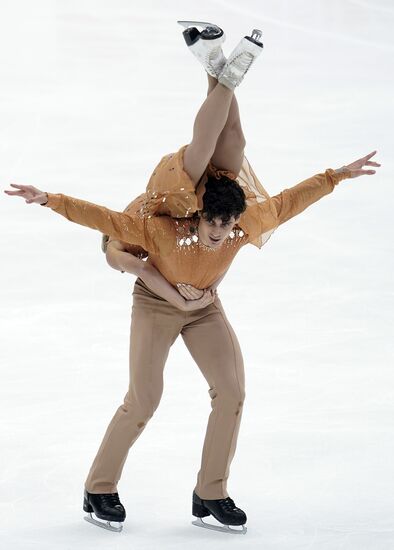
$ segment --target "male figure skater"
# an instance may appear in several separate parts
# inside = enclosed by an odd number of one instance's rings
[[[196,116],[192,142],[174,154],[165,156],[153,172],[146,194],[137,198],[126,212],[121,213],[61,194],[45,193],[31,186],[10,184],[19,190],[5,193],[24,197],[28,203],[35,202],[48,207],[72,221],[98,230],[121,242],[114,243],[113,266],[128,272],[132,255],[121,250],[122,243],[136,245],[149,254],[149,265],[159,272],[173,288],[179,283],[186,282],[201,290],[207,289],[223,276],[241,247],[251,242],[258,246],[280,225],[332,191],[341,180],[375,173],[375,170],[363,170],[363,166],[380,166],[369,160],[376,151],[338,170],[328,169],[273,197],[267,196],[243,155],[244,143],[234,91],[262,47],[257,38],[246,37],[224,64],[220,54],[223,31],[207,28],[201,34],[192,26],[184,32],[192,50],[206,53],[198,56],[209,74],[211,91]],[[224,313],[220,300],[211,293],[212,303],[192,311],[180,311],[143,280],[143,270],[134,287],[130,355],[130,388],[108,428],[85,483],[84,509],[107,521],[124,521],[125,513],[117,492],[117,485],[129,449],[144,428],[158,406],[163,388],[163,369],[171,345],[180,333],[209,385],[212,408],[205,438],[201,465],[193,495],[193,515],[201,518],[211,514],[225,526],[243,525],[243,531],[222,527],[229,532],[245,532],[246,515],[228,495],[226,487],[231,461],[234,455],[245,395],[243,361],[238,341]],[[147,280],[155,273],[147,271]]]

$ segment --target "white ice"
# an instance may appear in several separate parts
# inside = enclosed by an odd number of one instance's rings
[[[129,455],[118,490],[129,514],[122,534],[110,533],[83,522],[82,486],[106,427],[127,391],[129,331],[133,277],[110,269],[100,248],[100,233],[71,223],[48,210],[1,193],[1,351],[0,547],[21,550],[199,548],[216,549],[232,548],[294,550],[387,550],[394,547],[394,476],[393,223],[394,3],[389,0],[202,0],[198,2],[103,0],[2,0],[0,7],[0,175],[2,191],[12,182],[30,184],[54,193],[60,192],[120,210],[143,189],[159,157],[190,141],[193,118],[207,90],[203,70],[185,47],[176,19],[202,19],[219,23],[227,33],[226,52],[255,27],[263,29],[264,52],[237,91],[251,164],[271,195],[327,168],[337,168],[377,149],[378,174],[342,182],[334,192],[279,228],[261,251],[251,246],[242,250],[221,286],[219,294],[243,349],[247,376],[244,415],[228,487],[231,497],[248,513],[248,534],[241,538],[192,527],[191,502],[210,405],[206,383],[180,339],[172,348],[165,372],[165,390],[159,409]]]

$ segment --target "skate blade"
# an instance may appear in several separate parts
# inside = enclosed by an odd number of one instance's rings
[[[211,530],[215,530],[221,532],[232,534],[246,534],[247,530],[247,529],[244,525],[240,526],[243,529],[237,529],[229,527],[231,526],[225,525],[221,526],[217,526],[207,523],[206,523],[201,519],[203,518],[199,518],[196,520],[192,521],[192,524],[196,526]]]
[[[217,29],[220,30],[220,28],[215,24],[207,22],[195,21],[178,21],[176,22],[185,28],[194,27],[203,27],[204,29],[208,27],[212,27]]]
[[[105,529],[114,532],[121,532],[123,528],[123,526],[120,522],[116,522],[114,523],[119,523],[118,527],[113,526],[110,521],[102,520],[101,521],[96,519],[91,515],[93,514],[89,514],[89,516],[84,516],[84,519],[88,522]]]

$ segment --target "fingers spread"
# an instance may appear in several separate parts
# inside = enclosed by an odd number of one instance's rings
[[[19,189],[24,189],[27,187],[23,185],[13,184],[11,182],[10,186],[15,187]]]
[[[19,196],[23,194],[23,191],[13,191],[5,190],[6,191],[3,191],[9,195],[15,195]]]
[[[359,170],[358,173],[358,175],[372,175],[376,173],[376,171],[374,170]]]
[[[366,159],[368,159],[375,155],[377,152],[378,151],[373,151],[373,152],[369,154],[364,157]]]

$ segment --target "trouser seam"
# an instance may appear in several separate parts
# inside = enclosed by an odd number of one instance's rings
[[[242,394],[241,390],[237,371],[237,367],[238,363],[237,360],[237,356],[231,332],[228,327],[227,321],[221,309],[218,308],[229,336],[231,343],[233,351],[234,361],[235,377],[237,381],[239,394],[239,399],[241,399]],[[232,447],[234,436],[237,424],[236,420],[233,430],[230,442],[229,453]],[[224,482],[222,479],[222,492],[224,492]],[[226,465],[226,471],[228,464],[228,459]],[[240,423],[240,418],[239,421]]]

